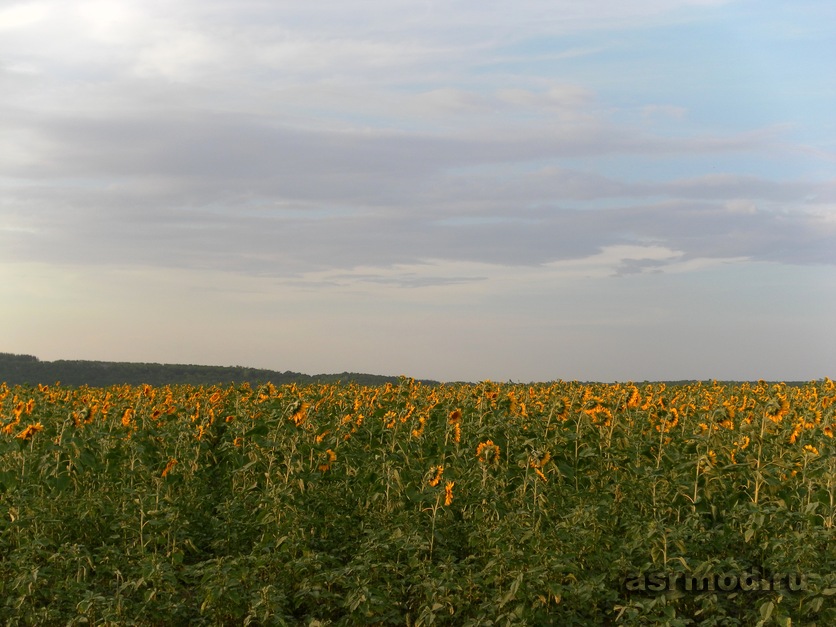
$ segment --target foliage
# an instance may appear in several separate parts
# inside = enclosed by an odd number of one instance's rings
[[[72,386],[84,385],[101,387],[124,384],[138,385],[147,384],[160,386],[174,384],[207,385],[239,385],[245,382],[256,384],[271,382],[276,384],[353,382],[365,385],[382,385],[388,382],[397,382],[397,377],[345,372],[338,374],[309,375],[290,371],[280,372],[269,370],[235,366],[220,366],[69,360],[43,361],[34,356],[5,353],[0,353],[0,380],[12,385],[52,385],[59,382]]]
[[[668,624],[673,625],[836,624],[836,552],[833,541],[836,477],[833,437],[836,388],[830,379],[795,387],[779,384],[536,384],[427,385],[405,378],[377,387],[343,384],[204,386],[0,387],[0,581],[0,619],[7,624],[498,625]],[[804,589],[741,591],[630,590],[624,582],[640,573],[698,577],[754,570],[805,574]]]

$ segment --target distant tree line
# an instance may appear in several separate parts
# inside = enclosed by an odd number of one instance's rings
[[[5,353],[0,352],[0,383],[4,382],[10,385],[51,385],[59,382],[63,385],[101,387],[123,384],[137,385],[146,384],[157,386],[179,384],[206,385],[238,385],[246,382],[252,385],[269,382],[277,385],[290,384],[351,382],[371,386],[398,382],[401,377],[348,372],[329,374],[308,375],[291,371],[277,371],[237,366],[230,367],[172,364],[68,360],[43,361],[32,355]],[[692,384],[695,380],[662,381],[671,387]],[[795,386],[806,385],[807,381],[786,381],[786,385]],[[438,385],[439,381],[429,380],[419,380],[425,385]],[[722,384],[738,384],[744,381],[717,381]],[[652,382],[646,381],[640,382],[636,381],[637,386]],[[461,381],[449,383],[467,383]]]
[[[213,385],[238,385],[246,382],[253,384],[271,382],[277,385],[293,383],[316,383],[353,382],[365,385],[381,385],[389,382],[396,383],[400,377],[345,372],[337,374],[308,375],[290,371],[285,372],[236,366],[232,367],[172,364],[72,360],[41,361],[35,356],[0,352],[0,381],[12,385],[52,385],[59,382],[63,385],[101,387],[123,384],[137,385],[146,384],[156,386],[174,384]],[[437,383],[433,381],[423,381],[429,384]]]

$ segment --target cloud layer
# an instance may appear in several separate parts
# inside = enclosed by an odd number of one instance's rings
[[[502,301],[518,282],[539,290],[568,281],[640,280],[648,287],[663,274],[695,281],[724,267],[791,268],[800,278],[836,265],[836,152],[831,111],[836,92],[821,50],[833,50],[833,9],[814,2],[754,8],[739,2],[654,0],[632,3],[521,2],[511,11],[501,3],[352,1],[312,3],[209,0],[202,2],[23,2],[0,8],[0,258],[9,267],[96,268],[118,272],[221,273],[229,290],[234,276],[254,292],[306,294],[309,307],[334,307],[328,299],[352,289],[414,307],[410,291],[433,296],[437,312],[457,307],[455,293]],[[508,320],[496,310],[483,317],[502,327]],[[530,318],[531,327],[551,328],[546,318]],[[480,375],[462,366],[460,377]],[[775,73],[788,73],[781,89]]]

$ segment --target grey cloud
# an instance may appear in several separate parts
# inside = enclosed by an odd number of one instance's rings
[[[345,282],[365,282],[404,288],[409,288],[454,285],[485,281],[488,277],[480,276],[460,276],[456,277],[434,276],[422,276],[412,272],[402,272],[391,274],[365,274],[361,273],[343,274],[331,274],[316,284],[329,283],[335,285]]]
[[[307,272],[420,263],[428,259],[471,261],[507,265],[533,265],[592,256],[607,246],[623,244],[663,246],[683,254],[676,260],[742,258],[798,264],[836,264],[836,222],[810,213],[757,211],[753,213],[730,212],[722,202],[677,200],[659,204],[623,204],[605,209],[540,208],[525,219],[479,219],[438,221],[438,213],[415,211],[375,211],[370,208],[331,216],[307,218],[304,210],[285,216],[280,212],[237,211],[235,205],[165,209],[154,204],[137,210],[129,197],[119,199],[120,211],[103,210],[116,196],[105,191],[84,193],[74,198],[71,190],[41,189],[41,199],[31,199],[18,216],[18,225],[35,225],[36,233],[0,232],[3,255],[59,263],[136,264],[223,269],[255,275],[300,276]],[[663,266],[663,261],[629,262],[618,271],[623,274]],[[86,209],[85,198],[95,197],[100,209]],[[504,215],[513,218],[520,214],[513,205],[506,205]],[[366,276],[367,281],[391,281],[384,277]],[[411,283],[407,276],[396,280],[403,286]],[[33,215],[43,216],[38,222],[25,222]],[[484,215],[500,213],[498,206]],[[7,198],[3,206],[16,205]]]
[[[431,184],[437,184],[444,173],[453,169],[582,157],[636,154],[653,157],[663,154],[695,154],[710,144],[713,151],[737,151],[751,148],[764,139],[747,135],[726,137],[721,142],[699,137],[677,140],[635,134],[603,127],[576,128],[569,126],[529,135],[482,137],[384,131],[342,131],[305,130],[273,125],[269,119],[240,115],[170,113],[163,117],[64,117],[17,113],[7,118],[26,143],[19,148],[30,153],[29,159],[4,163],[7,173],[22,178],[127,178],[162,177],[176,180],[181,190],[203,189],[205,194],[252,193],[302,199],[325,199],[384,203],[403,200],[403,193],[420,194]],[[551,185],[561,182],[581,196],[594,187],[593,181],[610,188],[610,194],[625,186],[599,176],[560,170],[553,171]],[[688,196],[690,182],[674,184],[671,190]],[[698,181],[692,187],[708,188]],[[550,178],[548,172],[538,178]]]
[[[815,189],[817,197],[836,200],[836,182],[812,185],[799,182],[770,181],[759,177],[729,174],[705,176],[673,181],[663,186],[668,195],[675,197],[709,199],[733,199],[737,198],[762,199],[771,201],[796,202],[810,195],[811,189]]]
[[[682,252],[685,258],[747,258],[792,263],[836,263],[835,223],[805,210],[808,198],[833,202],[835,183],[773,182],[750,176],[714,175],[657,183],[626,182],[598,174],[552,166],[515,174],[506,167],[577,154],[640,154],[647,145],[654,154],[662,143],[685,154],[708,140],[667,140],[624,133],[606,137],[602,129],[583,129],[537,137],[474,138],[397,132],[327,132],[274,126],[267,120],[238,115],[172,114],[161,119],[122,117],[100,119],[18,113],[12,121],[40,139],[29,146],[38,156],[7,169],[21,180],[7,185],[1,211],[34,232],[4,232],[4,255],[64,262],[128,263],[221,268],[256,274],[298,275],[307,271],[417,263],[428,258],[529,265],[587,257],[607,246],[651,242]],[[740,197],[783,207],[784,211],[733,210]],[[726,142],[729,149],[763,139],[747,135]],[[621,268],[622,273],[649,268],[643,263]],[[594,208],[580,210],[576,204],[593,203]]]

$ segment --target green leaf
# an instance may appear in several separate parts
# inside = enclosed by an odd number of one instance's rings
[[[260,436],[264,436],[268,434],[269,430],[268,425],[262,422],[256,425],[256,426],[244,433],[243,437]]]
[[[764,622],[768,620],[772,614],[774,609],[774,605],[773,601],[769,601],[760,606],[759,611],[761,618]]]

